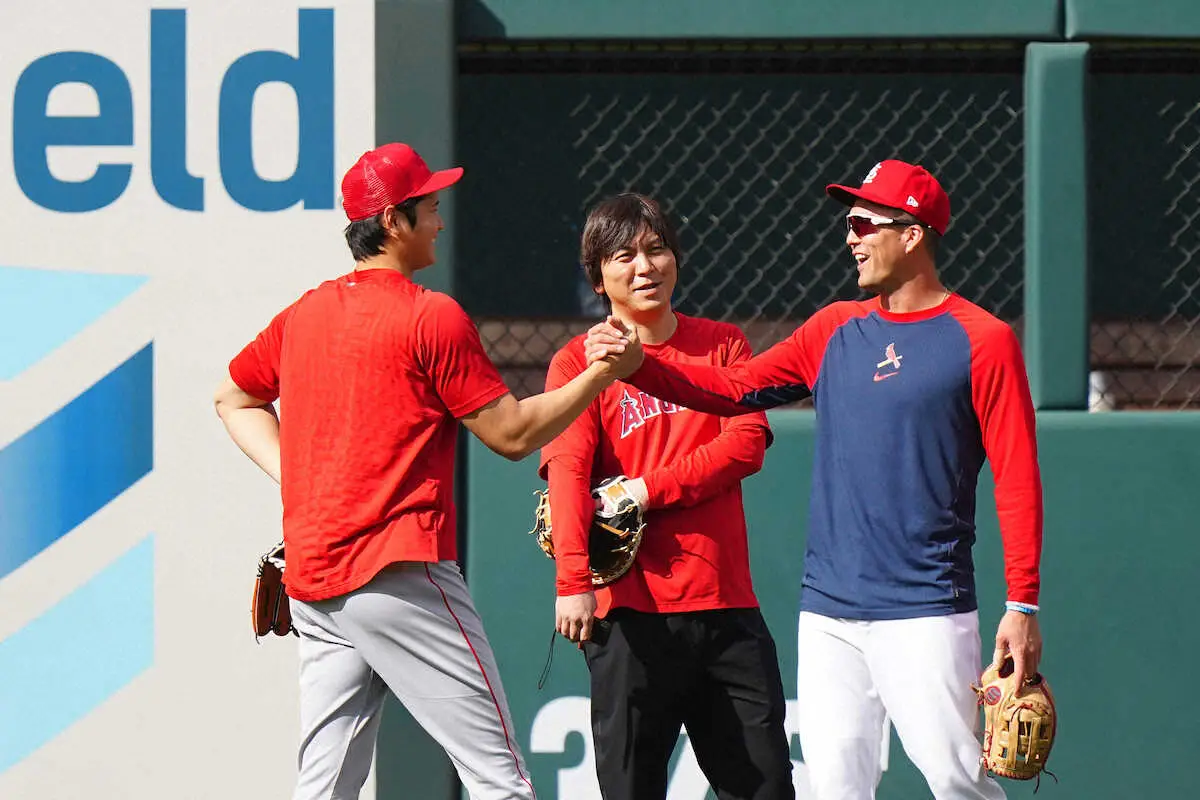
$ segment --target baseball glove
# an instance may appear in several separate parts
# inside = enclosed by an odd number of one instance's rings
[[[636,501],[621,484],[626,476],[617,476],[604,481],[592,491],[592,496],[602,503],[594,515],[589,533],[589,562],[592,584],[597,587],[613,583],[627,573],[636,557],[645,527],[643,512]],[[555,558],[548,490],[534,492],[538,498],[534,527],[530,532],[543,552],[551,559]]]
[[[260,557],[252,597],[251,613],[253,630],[257,639],[270,633],[282,636],[297,632],[293,626],[289,600],[283,584],[284,562],[284,543],[280,542]]]
[[[1014,676],[1013,659],[998,652],[993,662],[982,675],[981,686],[975,687],[984,715],[984,734],[981,761],[987,770],[998,776],[1020,780],[1028,780],[1039,776],[1045,768],[1056,733],[1057,723],[1056,709],[1049,684],[1039,672],[1027,678],[1022,692],[1018,696]]]

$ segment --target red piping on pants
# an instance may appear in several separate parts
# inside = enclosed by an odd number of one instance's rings
[[[528,777],[522,772],[519,758],[513,748],[508,729],[490,680],[464,627],[452,608],[444,591],[434,578],[426,562],[425,569],[428,579],[438,590],[448,611],[457,624],[464,639],[468,646],[486,684],[502,728],[504,735],[507,749],[514,759],[514,764],[521,779],[530,789],[536,800],[536,794]]]

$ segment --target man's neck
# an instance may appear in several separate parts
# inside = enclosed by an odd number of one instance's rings
[[[411,280],[415,270],[396,254],[391,252],[384,252],[355,263],[355,271],[361,271],[375,269],[389,269],[399,272]]]
[[[655,345],[664,343],[675,333],[679,321],[671,308],[653,317],[644,317],[633,315],[623,309],[613,308],[613,314],[627,324],[636,327],[640,341],[644,344]]]
[[[894,291],[879,294],[881,308],[891,313],[913,313],[927,310],[942,304],[951,294],[934,275],[922,274],[903,284]]]

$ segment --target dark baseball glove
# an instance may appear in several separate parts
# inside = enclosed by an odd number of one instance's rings
[[[621,483],[626,476],[617,476],[604,481],[592,491],[592,496],[601,502],[594,515],[589,533],[589,566],[593,585],[598,587],[613,583],[628,572],[636,557],[645,528],[644,515],[639,505]],[[538,498],[534,528],[530,531],[540,548],[553,560],[555,556],[548,490],[534,492]]]
[[[251,613],[253,630],[257,638],[273,633],[281,637],[296,632],[293,626],[289,599],[284,588],[283,577],[285,564],[284,555],[284,543],[280,542],[260,557],[252,597]]]
[[[1057,714],[1049,684],[1040,673],[1026,679],[1024,688],[1018,696],[1014,675],[1013,658],[998,652],[994,661],[983,674],[980,687],[975,687],[983,710],[985,726],[981,761],[987,770],[998,776],[1020,780],[1034,779],[1044,770],[1055,738],[1057,723]]]

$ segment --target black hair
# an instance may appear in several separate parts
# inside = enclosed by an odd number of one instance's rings
[[[383,253],[383,245],[387,238],[387,231],[383,224],[383,211],[375,216],[362,220],[350,222],[344,230],[346,241],[356,262],[360,262]],[[410,198],[394,206],[396,215],[403,215],[411,227],[415,227],[417,223],[417,205],[429,195],[422,195]]]
[[[675,227],[656,201],[647,196],[636,193],[624,193],[601,201],[589,211],[582,236],[581,247],[581,264],[592,286],[597,287],[603,284],[601,265],[621,250],[629,247],[643,230],[647,229],[659,237],[665,246],[674,254],[678,267],[683,261]]]

